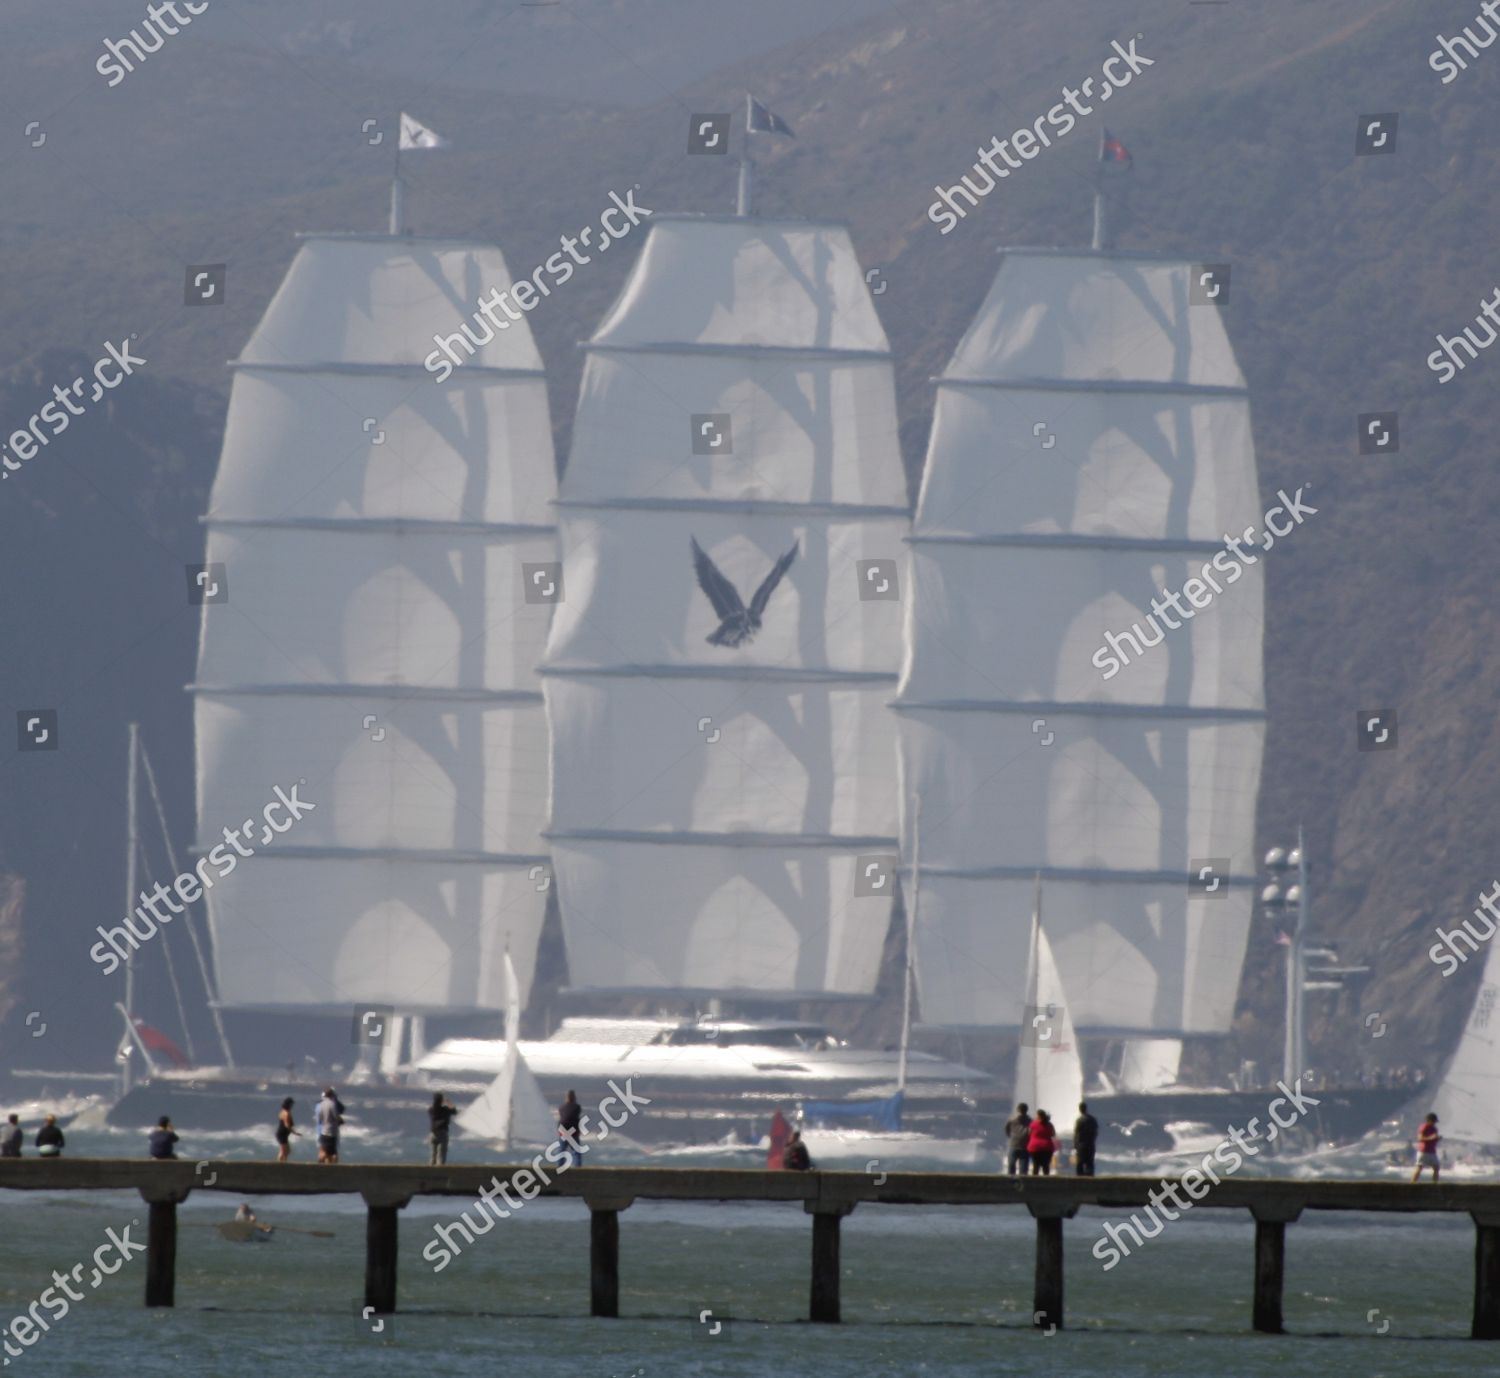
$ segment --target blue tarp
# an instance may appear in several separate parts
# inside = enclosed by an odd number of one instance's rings
[[[809,1123],[837,1123],[854,1120],[869,1121],[876,1129],[891,1132],[900,1132],[904,1093],[899,1092],[888,1098],[840,1102],[824,1102],[808,1101],[803,1104],[804,1119]]]

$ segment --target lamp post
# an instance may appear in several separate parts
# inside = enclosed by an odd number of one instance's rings
[[[1275,846],[1266,854],[1264,865],[1273,878],[1262,891],[1261,903],[1269,916],[1278,917],[1287,914],[1294,916],[1292,930],[1288,936],[1286,960],[1286,1006],[1283,1060],[1283,1078],[1288,1086],[1294,1086],[1305,1071],[1306,1053],[1304,1012],[1305,1004],[1305,967],[1309,920],[1308,868],[1303,841],[1303,830],[1299,824],[1296,846],[1290,850]],[[1283,883],[1294,870],[1297,878],[1290,886]]]

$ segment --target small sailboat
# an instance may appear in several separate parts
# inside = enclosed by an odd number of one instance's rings
[[[1445,1146],[1500,1147],[1500,1008],[1500,955],[1491,947],[1467,1023],[1436,1092],[1429,1105],[1414,1105],[1411,1110],[1419,1115],[1430,1108],[1437,1113]]]
[[[1033,1112],[1047,1109],[1057,1127],[1060,1161],[1064,1161],[1063,1139],[1083,1094],[1083,1072],[1077,1037],[1063,988],[1060,972],[1041,920],[1041,883],[1037,877],[1017,1071],[1015,1099],[1030,1106]]]
[[[465,1133],[488,1140],[503,1151],[518,1145],[547,1145],[556,1135],[556,1121],[519,1047],[519,1031],[521,1007],[518,977],[508,952],[503,960],[507,999],[506,1014],[506,1058],[501,1071],[480,1097],[460,1113],[456,1122]]]

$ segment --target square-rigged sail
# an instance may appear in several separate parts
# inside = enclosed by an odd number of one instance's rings
[[[1007,250],[994,284],[942,379],[914,530],[908,650],[898,701],[907,792],[924,796],[922,912],[914,946],[925,1023],[1015,1029],[1022,1014],[1034,874],[1046,884],[1048,935],[1077,1032],[1173,1035],[1228,1030],[1253,908],[1253,827],[1263,741],[1262,562],[1224,574],[1225,535],[1259,523],[1260,507],[1245,385],[1217,307],[1195,295],[1192,264],[1148,255],[1078,251]],[[1177,629],[1151,632],[1151,599],[1196,577],[1219,555],[1220,594]],[[1098,651],[1135,628],[1142,648],[1108,677]],[[1189,875],[1207,866],[1220,880],[1211,890]]]
[[[898,444],[890,351],[846,231],[840,226],[743,218],[658,216],[621,296],[590,342],[558,522],[567,592],[553,627],[544,677],[554,756],[550,833],[573,986],[786,997],[872,992],[892,903],[897,806],[895,726],[887,707],[901,656],[900,605],[908,508]]]
[[[422,367],[436,336],[454,336],[482,293],[511,283],[501,252],[485,244],[377,236],[309,237],[236,365],[223,454],[208,513],[208,562],[225,566],[229,602],[204,608],[196,694],[199,849],[226,851],[222,830],[259,815],[277,787],[296,783],[315,809],[234,865],[208,894],[220,999],[234,1007],[390,1005],[413,1013],[502,1007],[507,943],[528,986],[546,902],[540,829],[548,789],[544,718],[536,673],[551,607],[525,598],[524,565],[556,560],[550,506],[555,477],[542,363],[524,321],[498,332],[440,384]]]

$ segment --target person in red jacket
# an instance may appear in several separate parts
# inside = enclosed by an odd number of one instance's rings
[[[1057,1147],[1056,1133],[1048,1111],[1039,1109],[1031,1125],[1028,1143],[1028,1152],[1031,1162],[1033,1175],[1050,1175],[1051,1163]]]
[[[1433,1183],[1438,1183],[1440,1172],[1440,1160],[1438,1154],[1441,1137],[1438,1127],[1438,1116],[1434,1113],[1429,1113],[1419,1129],[1416,1140],[1416,1165],[1412,1180],[1413,1184],[1417,1182],[1424,1168],[1431,1168]]]

